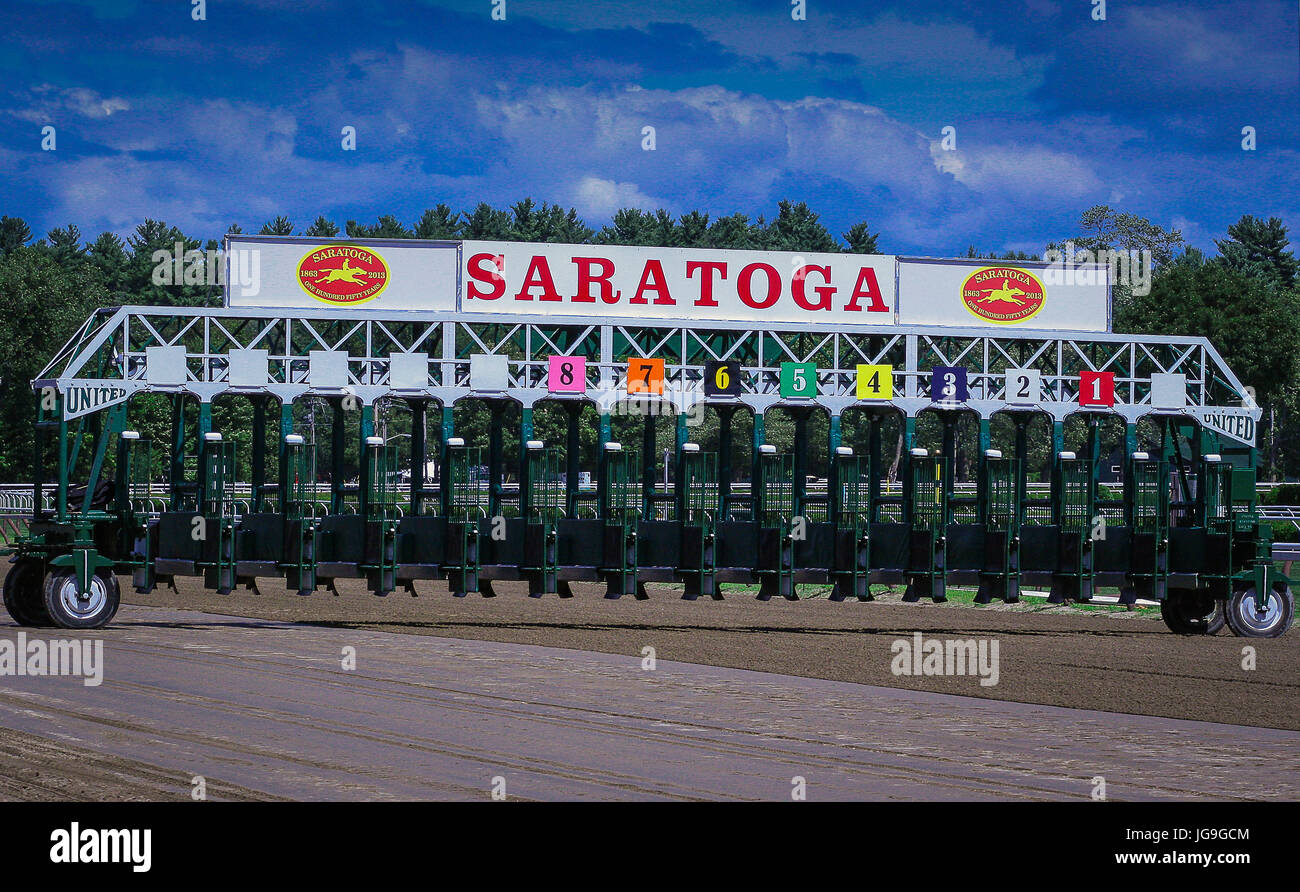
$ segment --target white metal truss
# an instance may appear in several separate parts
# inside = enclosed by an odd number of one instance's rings
[[[386,397],[435,400],[445,406],[467,398],[509,398],[529,408],[539,400],[585,398],[602,407],[626,398],[627,359],[662,357],[665,361],[665,393],[651,398],[681,410],[700,401],[744,406],[759,412],[776,405],[821,407],[836,415],[853,408],[896,409],[911,417],[931,408],[966,409],[987,418],[1000,411],[1042,411],[1059,421],[1074,412],[1099,410],[1079,406],[1079,371],[1115,373],[1115,412],[1131,424],[1150,413],[1185,416],[1250,446],[1262,410],[1205,338],[976,328],[806,325],[759,328],[750,323],[689,321],[602,324],[592,318],[411,313],[379,318],[361,311],[301,310],[286,313],[264,310],[129,306],[101,311],[86,322],[33,383],[36,388],[53,387],[65,396],[78,388],[92,390],[95,410],[127,399],[136,392],[187,393],[207,402],[223,394],[265,395],[289,402],[303,395],[353,393],[365,404]],[[551,355],[586,357],[586,397],[547,392],[547,366]],[[929,399],[931,371],[938,366],[965,366],[969,400],[957,407]],[[234,386],[229,379],[231,349],[268,350],[268,378],[264,386]],[[788,362],[813,363],[818,369],[818,395],[809,399],[786,399],[780,395],[780,366]],[[856,398],[857,365],[892,365],[895,391],[889,401],[865,402]],[[705,398],[701,388],[708,361],[737,361],[742,368],[740,396]],[[184,347],[185,382],[164,384],[149,380],[147,353],[149,347]],[[504,390],[478,391],[469,377],[472,354],[506,355],[509,372]],[[428,376],[424,387],[390,387],[390,356],[400,353],[428,356]],[[311,351],[346,353],[347,384],[323,386],[309,378]],[[1011,402],[1005,392],[1007,369],[1037,369],[1042,383],[1040,398],[1030,405]],[[1187,396],[1183,408],[1152,406],[1152,374],[1184,375]]]

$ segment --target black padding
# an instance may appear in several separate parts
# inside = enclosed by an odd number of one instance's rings
[[[1022,570],[1031,571],[1045,571],[1054,572],[1057,568],[1057,559],[1059,547],[1058,538],[1059,528],[1053,525],[1038,525],[1036,526],[1022,526],[1020,531],[1021,543],[1020,549]]]
[[[400,563],[421,564],[440,564],[444,559],[444,541],[447,535],[448,525],[445,517],[432,515],[416,515],[402,518],[398,527],[398,559]]]
[[[594,519],[563,519],[557,523],[558,545],[558,563],[563,566],[576,566],[597,567],[603,564],[605,525],[604,520]],[[621,528],[614,528],[616,535],[621,535]]]
[[[755,565],[755,555],[757,528],[753,522],[737,521],[728,521],[718,524],[716,533],[717,539],[715,550],[718,567],[752,569]]]

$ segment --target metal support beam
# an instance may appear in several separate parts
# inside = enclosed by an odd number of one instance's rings
[[[332,398],[330,402],[332,413],[331,448],[331,514],[342,514],[345,500],[344,492],[346,433],[344,422],[344,411],[341,398]]]
[[[360,515],[369,517],[370,509],[370,495],[375,482],[372,478],[373,464],[370,458],[366,440],[374,435],[374,405],[367,403],[361,406],[358,449],[359,463],[359,479],[360,483],[358,499]]]
[[[281,514],[286,513],[292,485],[288,455],[288,449],[284,438],[293,433],[293,408],[292,403],[281,403],[280,410],[279,433],[277,444],[278,466],[278,509]],[[315,484],[314,480],[305,483]]]
[[[503,474],[503,432],[502,428],[506,406],[498,401],[490,404],[491,417],[489,435],[489,460],[488,465],[489,491],[488,517],[502,516]],[[531,431],[525,436],[521,426],[521,451]]]
[[[733,417],[737,409],[733,406],[720,406],[716,410],[719,417],[718,478],[718,521],[725,521],[729,519],[732,473],[733,432],[732,428]]]
[[[411,444],[410,451],[410,494],[411,514],[418,515],[422,513],[425,499],[424,484],[427,461],[427,450],[426,427],[428,402],[421,400],[410,400],[408,404],[412,414]]]
[[[654,519],[655,506],[653,496],[656,484],[656,453],[657,447],[655,415],[647,413],[644,421],[642,441],[642,460],[643,518]]]
[[[789,410],[794,420],[794,440],[792,470],[793,475],[792,488],[792,517],[803,516],[805,507],[808,464],[807,446],[808,442],[808,423],[812,410],[804,408],[794,408]]]
[[[185,426],[184,404],[185,398],[183,394],[171,395],[172,423],[171,451],[169,457],[169,472],[170,510],[175,511],[180,508],[181,489],[185,478],[184,460]]]
[[[884,418],[880,413],[872,412],[869,419],[868,450],[868,467],[869,479],[868,483],[869,519],[872,523],[877,520],[877,507],[881,494],[881,482],[883,469],[882,460],[882,431]]]
[[[577,518],[577,507],[579,488],[580,458],[580,421],[584,406],[579,401],[565,404],[567,417],[566,446],[566,517]]]
[[[250,510],[254,513],[263,512],[266,482],[266,420],[267,398],[254,398],[253,403],[253,422],[251,456],[251,499]]]

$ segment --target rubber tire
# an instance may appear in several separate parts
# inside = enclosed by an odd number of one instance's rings
[[[76,573],[69,569],[57,568],[46,575],[42,589],[44,597],[44,605],[54,625],[68,629],[97,629],[107,625],[115,615],[120,605],[120,588],[115,574],[102,570],[96,573],[91,585],[98,583],[105,587],[105,597],[103,606],[93,614],[86,616],[79,616],[68,611],[62,602],[61,591],[71,577],[71,585],[76,585]]]
[[[45,606],[42,584],[43,576],[39,562],[28,560],[20,560],[10,567],[3,584],[3,600],[5,608],[13,619],[21,626],[30,627],[47,627],[53,624]]]
[[[1189,635],[1215,635],[1225,626],[1225,611],[1223,602],[1209,599],[1213,607],[1208,613],[1201,613],[1204,603],[1196,603],[1197,600],[1208,599],[1208,595],[1198,592],[1170,591],[1160,603],[1161,615],[1168,628],[1176,634]]]
[[[1254,587],[1238,589],[1226,604],[1226,621],[1233,633],[1239,637],[1260,638],[1277,638],[1286,632],[1292,624],[1294,617],[1294,596],[1289,587],[1279,589],[1275,587],[1270,594],[1270,604],[1275,599],[1279,600],[1281,608],[1278,618],[1271,626],[1262,630],[1242,621],[1239,611],[1254,610],[1245,603],[1254,604]]]

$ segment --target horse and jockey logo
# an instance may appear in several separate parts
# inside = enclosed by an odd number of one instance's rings
[[[303,289],[321,302],[337,305],[354,305],[371,300],[381,293],[389,282],[389,269],[385,260],[372,250],[348,245],[330,245],[313,250],[300,260],[297,271],[298,280]]]
[[[1039,312],[1045,303],[1046,293],[1041,281],[1034,275],[1022,269],[1003,267],[986,267],[970,275],[962,285],[961,300],[968,310],[978,318],[998,324],[1013,324],[1025,321]]]

